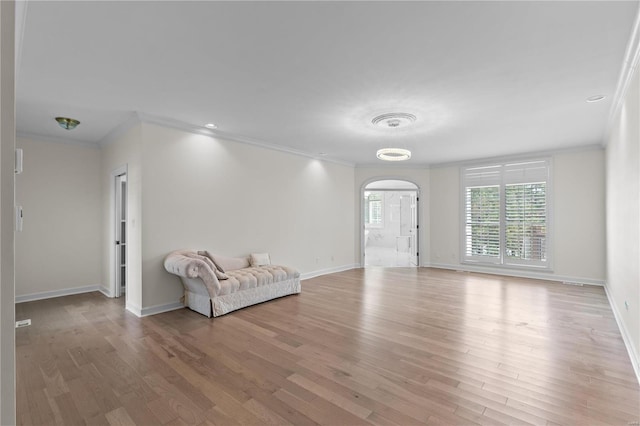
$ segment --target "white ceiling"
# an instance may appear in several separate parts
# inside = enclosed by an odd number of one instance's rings
[[[17,75],[17,125],[19,133],[97,143],[136,112],[194,125],[216,122],[221,133],[303,152],[358,164],[382,164],[375,157],[375,150],[388,146],[407,148],[414,153],[407,165],[431,164],[591,145],[602,143],[625,52],[638,9],[638,1],[536,2],[197,2],[144,1],[27,2]],[[396,132],[372,126],[371,119],[376,115],[389,112],[407,112],[418,116],[414,125]],[[58,127],[53,118],[59,115],[77,118],[83,123],[71,133]],[[607,95],[603,102],[586,103],[587,96]]]

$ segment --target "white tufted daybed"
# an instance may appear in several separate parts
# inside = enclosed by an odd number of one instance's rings
[[[180,277],[185,290],[185,306],[208,317],[217,317],[238,309],[277,298],[301,292],[300,275],[297,270],[284,266],[271,265],[269,255],[265,253],[257,253],[247,257],[234,258],[211,254],[207,251],[187,250],[177,250],[166,256],[164,266],[167,271]]]

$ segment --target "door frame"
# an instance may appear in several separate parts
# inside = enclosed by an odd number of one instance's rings
[[[123,174],[128,175],[128,163],[113,170],[110,174],[109,186],[110,190],[109,203],[109,231],[107,240],[109,257],[109,265],[110,297],[117,297],[120,291],[116,288],[117,282],[117,272],[119,272],[119,266],[117,262],[115,239],[116,231],[116,217],[115,210],[117,205],[116,198],[117,194],[116,189],[116,178]],[[125,228],[125,235],[129,236],[129,200],[128,181],[127,188],[126,216],[127,220]],[[129,265],[129,250],[125,250],[126,264]],[[128,300],[128,291],[125,291],[125,300]],[[126,282],[128,282],[128,267],[127,270],[127,277]]]
[[[423,246],[422,241],[422,229],[419,227],[421,222],[420,217],[421,210],[420,206],[421,200],[421,189],[418,183],[410,179],[404,177],[388,176],[384,176],[380,177],[373,177],[366,180],[362,183],[359,193],[360,212],[358,221],[359,225],[360,243],[360,267],[365,268],[365,239],[364,208],[364,194],[367,186],[375,182],[391,180],[407,182],[416,186],[416,189],[395,189],[391,188],[387,189],[381,189],[381,191],[396,191],[400,192],[405,191],[409,191],[416,192],[417,196],[416,207],[416,215],[417,235],[416,240],[417,263],[416,267],[421,267],[421,261],[420,248]]]

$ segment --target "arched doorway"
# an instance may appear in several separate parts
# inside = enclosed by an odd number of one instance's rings
[[[362,187],[362,253],[363,257],[362,264],[366,267],[376,266],[385,267],[415,267],[419,265],[419,235],[418,212],[419,188],[414,182],[398,179],[382,179],[371,181]]]

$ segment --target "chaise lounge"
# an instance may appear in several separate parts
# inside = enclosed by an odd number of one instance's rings
[[[269,254],[264,253],[254,254],[248,257],[228,257],[211,254],[207,251],[179,250],[170,253],[165,259],[164,266],[167,271],[180,277],[185,290],[185,303],[187,307],[208,317],[217,317],[238,309],[277,298],[301,292],[300,275],[297,270],[284,266],[271,265]]]

